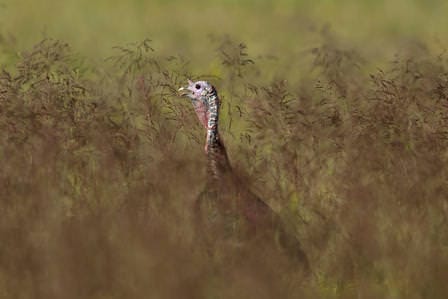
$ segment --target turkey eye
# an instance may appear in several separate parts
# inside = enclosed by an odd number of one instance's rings
[[[196,84],[195,87],[196,89],[200,89],[201,88],[200,84]]]

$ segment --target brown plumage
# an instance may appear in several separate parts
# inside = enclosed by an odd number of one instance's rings
[[[219,99],[215,88],[205,81],[189,82],[189,86],[180,88],[182,94],[190,98],[201,123],[207,130],[207,139],[205,147],[207,158],[207,181],[204,189],[198,197],[195,203],[195,214],[196,231],[204,245],[213,253],[219,252],[224,255],[229,252],[242,251],[246,248],[264,250],[276,250],[284,253],[302,264],[304,268],[308,271],[308,261],[296,237],[292,234],[287,233],[284,225],[279,216],[263,201],[253,193],[249,189],[238,177],[231,168],[226,150],[218,131],[219,105]]]

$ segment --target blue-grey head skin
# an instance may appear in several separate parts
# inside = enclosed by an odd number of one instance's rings
[[[188,85],[183,87],[179,88],[179,91],[182,96],[186,96],[193,100],[206,100],[206,98],[214,93],[216,96],[216,91],[215,89],[209,82],[205,81],[198,81],[194,82],[190,80],[188,80]]]
[[[205,151],[208,152],[209,147],[219,140],[218,130],[219,110],[219,99],[215,88],[207,81],[198,81],[194,82],[188,79],[188,85],[179,89],[180,95],[185,96],[191,99],[194,108],[200,122],[207,131],[207,138],[205,147]]]

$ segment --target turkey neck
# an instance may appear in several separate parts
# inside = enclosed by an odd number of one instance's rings
[[[231,168],[228,159],[225,147],[220,137],[218,128],[219,116],[219,108],[220,104],[218,95],[214,94],[209,96],[207,101],[209,114],[207,126],[207,158],[208,162],[207,173],[208,178],[207,183],[215,188],[221,184],[223,179],[231,173]]]

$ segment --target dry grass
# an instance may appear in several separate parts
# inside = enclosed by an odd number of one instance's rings
[[[0,298],[445,298],[448,294],[446,279],[448,275],[448,68],[446,57],[417,46],[371,74],[364,71],[369,62],[354,51],[340,48],[332,38],[326,36],[321,46],[309,52],[311,72],[291,84],[280,72],[275,79],[264,79],[260,65],[267,62],[250,57],[245,46],[226,38],[215,38],[217,53],[224,65],[220,77],[204,76],[216,84],[223,97],[223,133],[232,162],[250,186],[269,202],[295,228],[311,261],[313,275],[305,281],[293,270],[278,266],[283,262],[279,256],[255,257],[246,263],[225,265],[208,261],[192,240],[190,205],[204,183],[203,134],[188,103],[176,96],[176,89],[191,75],[188,61],[176,56],[166,57],[153,50],[149,41],[116,48],[116,55],[105,61],[102,67],[88,66],[61,41],[45,40],[21,55],[16,66],[0,75],[0,156],[2,168],[0,175]]]

